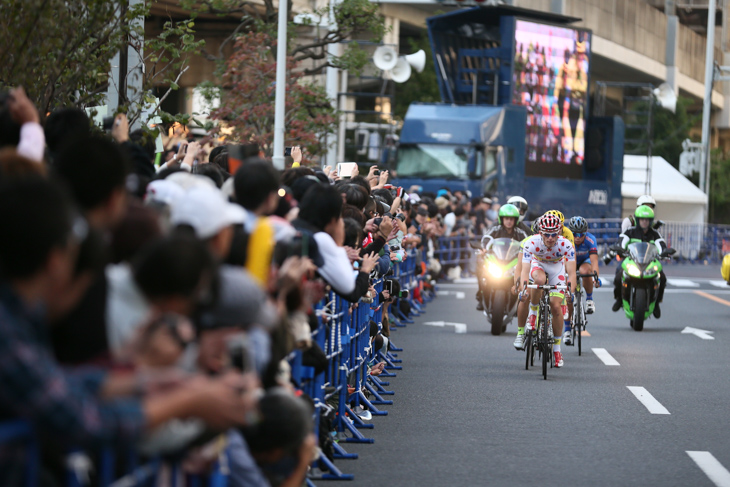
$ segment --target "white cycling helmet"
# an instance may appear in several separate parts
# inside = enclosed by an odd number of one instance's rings
[[[636,206],[639,207],[643,205],[652,205],[656,208],[656,202],[652,196],[648,195],[642,195],[637,199]]]
[[[521,222],[524,220],[526,213],[528,209],[528,205],[527,201],[523,198],[519,196],[512,196],[507,200],[507,204],[511,204],[518,208],[520,213],[519,222]]]

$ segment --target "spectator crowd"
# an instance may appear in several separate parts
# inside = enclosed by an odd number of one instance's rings
[[[41,126],[39,114],[20,87],[0,96],[0,346],[0,423],[20,419],[30,422],[41,444],[42,485],[62,485],[70,450],[94,453],[109,445],[122,452],[132,448],[143,456],[179,458],[185,474],[204,474],[226,451],[231,486],[300,486],[322,445],[313,428],[313,403],[293,383],[288,359],[295,350],[301,351],[304,365],[316,366],[328,358],[311,336],[322,316],[315,309],[331,291],[354,306],[375,301],[389,306],[401,294],[392,269],[405,259],[417,259],[419,268],[436,276],[441,270],[433,257],[434,239],[443,235],[474,235],[497,219],[493,201],[454,193],[427,195],[390,185],[388,171],[372,166],[367,174],[341,178],[331,168],[315,169],[298,165],[304,156],[297,147],[292,152],[293,166],[280,173],[253,149],[234,172],[229,147],[184,138],[170,139],[162,161],[155,165],[155,150],[142,131],[131,131],[125,115],[117,115],[106,133],[93,126],[84,111],[68,107],[50,113]],[[12,441],[0,443],[0,486],[21,485],[29,449]],[[391,324],[386,311],[381,323],[370,323],[373,348],[387,350]],[[417,301],[430,291],[428,284],[411,292]],[[380,374],[384,363],[371,363],[369,374]],[[374,281],[390,283],[377,293]]]

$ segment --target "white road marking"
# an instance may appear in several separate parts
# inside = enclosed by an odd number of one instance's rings
[[[643,387],[631,386],[626,386],[642,404],[648,409],[651,414],[670,414],[670,412],[660,403]]]
[[[453,291],[447,291],[439,290],[438,292],[437,290],[437,295],[442,296],[450,296],[452,295],[456,297],[456,299],[465,299],[465,292]]]
[[[425,325],[442,327],[449,326],[454,326],[455,333],[460,334],[464,334],[467,332],[467,328],[466,324],[440,321],[435,321],[431,322],[424,322],[423,324]]]
[[[730,473],[709,451],[685,451],[691,458],[717,487],[730,487]]]
[[[606,278],[602,277],[599,277],[599,278],[601,282],[602,286],[605,286],[612,285],[614,280]]]
[[[619,362],[610,355],[605,348],[593,348],[592,350],[596,355],[605,365],[610,366],[620,366]]]
[[[668,278],[666,284],[678,287],[690,287],[694,288],[696,287],[700,287],[700,284],[694,281],[688,279]]]
[[[704,340],[714,340],[715,338],[709,334],[713,333],[715,332],[695,328],[691,327],[685,327],[681,333],[684,334],[692,334]]]
[[[712,280],[708,282],[713,286],[725,289],[730,289],[730,285],[728,285],[727,281],[721,280]]]

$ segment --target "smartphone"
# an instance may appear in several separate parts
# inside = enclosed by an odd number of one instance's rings
[[[353,162],[347,162],[345,163],[338,163],[337,168],[337,173],[339,177],[344,178],[352,178],[352,173],[355,167],[357,167],[357,163]]]
[[[245,333],[239,333],[230,337],[226,340],[226,344],[228,355],[230,365],[242,373],[250,372],[255,370],[255,363],[253,351]]]
[[[375,176],[379,176],[380,174],[380,170],[375,169],[377,170],[373,171],[373,175]]]
[[[113,116],[107,116],[109,117],[104,117],[103,119],[102,126],[103,124],[103,129],[108,132],[112,130],[115,117]]]
[[[285,147],[284,156],[291,156],[292,147]]]
[[[393,289],[393,284],[392,280],[385,280],[384,282],[383,291],[387,291],[388,293],[392,295]]]

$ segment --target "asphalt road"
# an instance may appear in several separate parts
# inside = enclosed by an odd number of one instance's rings
[[[491,336],[485,317],[474,308],[475,283],[440,285],[440,297],[429,305],[425,315],[393,334],[393,342],[402,349],[403,369],[390,379],[395,404],[385,407],[390,415],[373,419],[375,430],[362,430],[375,444],[342,443],[347,451],[361,454],[359,460],[336,460],[342,472],[355,474],[354,482],[317,481],[315,485],[450,486],[523,486],[540,485],[567,486],[694,486],[730,485],[730,397],[730,319],[730,287],[721,288],[717,268],[701,272],[671,272],[661,320],[648,319],[643,332],[634,332],[623,314],[611,312],[612,295],[608,286],[596,292],[597,313],[588,317],[589,336],[583,339],[583,356],[578,356],[577,347],[564,347],[565,367],[548,371],[548,381],[543,380],[539,366],[525,371],[523,353],[512,348],[517,322],[513,322],[503,336]],[[433,320],[466,324],[466,334],[455,333],[455,327],[424,325]],[[606,365],[592,349],[602,348],[620,365]],[[709,331],[713,340],[682,332],[687,327]],[[708,473],[691,458],[695,455]]]

